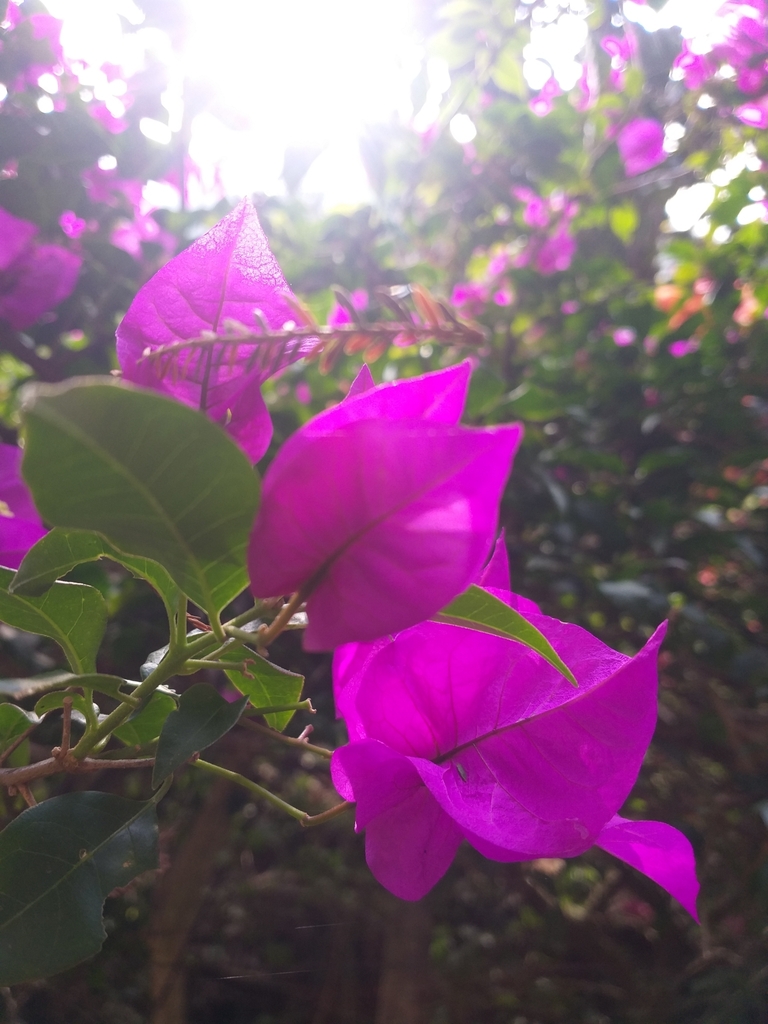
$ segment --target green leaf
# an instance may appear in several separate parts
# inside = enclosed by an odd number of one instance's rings
[[[505,46],[499,55],[491,71],[491,78],[498,87],[514,96],[521,97],[527,94],[528,88],[523,72],[523,62],[520,47],[516,41],[511,41]]]
[[[69,686],[78,677],[74,674],[69,672],[50,672],[30,677],[6,678],[0,680],[0,699],[8,698],[18,701],[30,696],[36,696],[54,689]]]
[[[78,565],[106,557],[126,567],[135,575],[144,579],[151,584],[161,597],[170,613],[174,611],[179,590],[165,569],[158,563],[147,558],[123,554],[94,532],[83,530],[69,530],[57,527],[50,531],[30,549],[19,567],[9,589],[11,593],[23,596],[39,596],[45,593],[54,582]]]
[[[609,223],[612,231],[624,244],[628,244],[633,238],[639,223],[639,216],[636,207],[631,203],[626,203],[609,209]]]
[[[5,750],[17,737],[21,735],[32,725],[37,724],[38,719],[36,715],[26,711],[14,704],[5,703],[0,706],[0,750]]]
[[[165,722],[168,717],[176,708],[176,700],[168,693],[155,691],[151,696],[147,704],[135,712],[125,723],[114,730],[114,735],[128,746],[142,747],[158,738]]]
[[[7,986],[57,973],[98,952],[106,936],[101,915],[104,899],[115,887],[124,886],[139,873],[157,867],[157,830],[154,803],[139,803],[103,793],[87,792],[57,796],[23,812],[0,835],[0,985]]]
[[[107,611],[104,599],[96,589],[82,584],[60,582],[55,584],[44,596],[35,598],[12,595],[7,592],[14,575],[12,570],[0,568],[0,621],[21,630],[50,637],[61,646],[74,673],[95,672],[95,657],[106,627]]]
[[[54,526],[99,532],[120,551],[159,562],[182,590],[213,617],[247,585],[245,553],[260,494],[259,478],[244,454],[222,429],[203,415],[172,399],[113,380],[96,379],[53,386],[37,385],[27,387],[22,411],[25,427],[26,444],[22,470],[41,516]]]
[[[232,703],[227,702],[210,684],[201,683],[194,685],[181,696],[178,708],[167,717],[159,739],[152,781],[153,786],[157,786],[169,775],[185,763],[194,754],[208,747],[231,729],[240,718],[247,702],[247,697]]]
[[[515,610],[482,588],[472,585],[434,617],[436,621],[464,627],[517,641],[540,655],[573,685],[578,686],[574,676],[557,654],[549,642],[537,629]]]
[[[281,668],[252,652],[235,651],[224,654],[223,661],[229,658],[243,662],[247,657],[249,677],[236,670],[226,670],[226,675],[238,691],[247,696],[253,707],[269,707],[295,703],[299,701],[304,683],[304,677]],[[265,714],[265,719],[271,727],[283,732],[295,713],[294,711]]]
[[[35,704],[35,714],[41,717],[51,711],[63,708],[65,699],[70,698],[72,702],[72,710],[80,712],[86,719],[99,711],[94,707],[92,702],[87,700],[83,695],[76,693],[69,693],[62,691],[55,691],[45,695]]]
[[[507,396],[509,410],[512,415],[531,422],[543,422],[562,415],[564,411],[561,399],[553,392],[547,391],[534,384],[524,382]]]

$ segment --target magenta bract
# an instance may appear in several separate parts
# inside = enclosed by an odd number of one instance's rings
[[[39,229],[35,224],[18,218],[0,207],[0,319],[7,321],[14,330],[23,330],[32,325],[43,315],[69,296],[74,289],[83,262],[79,256],[56,244],[40,244],[34,241]]]
[[[499,502],[522,431],[518,425],[479,429],[458,426],[470,373],[468,362],[447,370],[359,391],[306,424],[286,442],[265,475],[260,509],[251,537],[248,563],[254,596],[269,597],[306,589],[309,624],[304,639],[307,650],[328,650],[352,640],[370,640],[428,618],[465,589],[475,578],[489,553],[497,528]]]
[[[27,488],[21,476],[20,467],[22,456],[21,449],[13,445],[0,444],[0,564],[6,568],[17,569],[26,553],[46,532]]]
[[[618,135],[617,142],[620,156],[627,176],[632,176],[645,172],[665,160],[667,155],[663,148],[664,138],[664,129],[660,122],[653,119],[635,119],[627,124]]]
[[[597,843],[664,885],[695,916],[696,882],[692,852],[686,839],[672,827],[653,822],[626,822],[615,815],[630,793],[656,724],[656,655],[666,628],[662,626],[634,659],[614,651],[580,628],[542,615],[531,602],[496,590],[546,636],[580,683],[576,691],[535,653],[511,641],[449,625],[428,622],[370,644],[349,644],[336,653],[334,670],[337,705],[348,726],[351,743],[335,752],[332,763],[333,780],[343,798],[357,802],[357,829],[365,828],[368,864],[381,883],[403,899],[419,899],[443,874],[463,838],[489,858],[505,861],[576,856]]]
[[[265,342],[263,346],[245,345],[225,349],[189,352],[170,364],[145,358],[147,352],[177,341],[199,338],[206,332],[227,332],[227,321],[235,321],[256,330],[255,310],[259,311],[271,329],[281,330],[296,317],[286,299],[287,284],[267,242],[252,204],[246,199],[212,229],[160,269],[138,292],[117,331],[117,354],[125,379],[163,392],[190,406],[204,409],[208,416],[226,428],[254,462],[265,453],[273,430],[259,387],[269,376],[303,354],[299,342]]]

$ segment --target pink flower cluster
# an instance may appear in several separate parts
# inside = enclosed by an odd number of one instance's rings
[[[74,289],[82,263],[81,256],[56,244],[41,243],[35,240],[40,229],[35,224],[18,218],[0,207],[0,320],[4,320],[15,330],[23,330],[33,325],[42,316],[70,295]]]
[[[766,14],[768,10],[764,0],[727,0],[717,11],[717,33],[719,37],[708,50],[701,40],[683,40],[683,48],[674,65],[682,75],[686,85],[692,89],[701,88],[724,64],[734,69],[738,88],[745,93],[750,94],[760,91],[768,75],[768,32],[766,28]]]
[[[705,39],[684,39],[682,51],[674,62],[674,70],[690,89],[701,89],[725,67],[732,69],[738,89],[748,96],[753,97],[765,89],[768,78],[768,28],[766,24],[768,9],[764,0],[727,0],[717,11],[717,37],[713,43]],[[760,128],[768,127],[768,92],[735,107],[734,113],[743,123]]]
[[[578,212],[578,204],[559,192],[554,192],[543,198],[528,187],[513,187],[512,196],[524,204],[523,221],[532,231],[525,249],[514,260],[516,267],[532,264],[539,273],[549,275],[569,269],[578,244],[570,229],[570,223]]]
[[[331,772],[340,795],[357,804],[356,828],[366,830],[366,857],[380,883],[404,899],[419,899],[441,878],[464,840],[486,857],[502,861],[577,856],[596,844],[659,882],[695,916],[698,885],[688,839],[668,824],[620,817],[654,730],[656,718],[656,656],[666,628],[662,626],[635,658],[614,651],[578,627],[542,615],[537,606],[511,593],[503,538],[496,543],[500,502],[523,431],[517,424],[470,428],[460,423],[471,375],[469,362],[419,377],[376,386],[364,366],[344,401],[310,420],[285,442],[268,468],[248,553],[251,590],[258,599],[294,593],[307,604],[306,649],[334,650],[334,686],[338,712],[347,725],[351,742],[334,753]],[[198,407],[220,423],[253,458],[262,453],[272,431],[259,389],[264,377],[302,355],[295,345],[253,367],[253,346],[236,347],[203,383],[181,355],[172,374],[164,376],[146,355],[155,347],[252,322],[255,309],[271,327],[283,326],[290,314],[285,282],[249,203],[244,202],[210,232],[160,270],[139,292],[118,331],[118,355],[126,378]],[[576,690],[541,656],[507,637],[429,620],[473,583],[485,588],[542,634],[575,674]],[[0,558],[12,565],[43,530],[19,477],[17,448],[0,453]],[[551,213],[531,200],[525,213],[533,223]]]

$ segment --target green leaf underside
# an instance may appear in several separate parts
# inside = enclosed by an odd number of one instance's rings
[[[128,746],[142,747],[158,738],[165,722],[168,717],[176,708],[176,702],[172,696],[166,693],[155,691],[145,706],[135,712],[125,723],[114,730],[114,735]]]
[[[472,585],[434,617],[435,621],[468,628],[517,641],[541,656],[574,686],[578,686],[574,676],[543,635],[520,614],[490,593],[476,585]]]
[[[147,558],[124,554],[116,549],[104,538],[93,532],[85,530],[71,530],[55,527],[31,548],[23,560],[9,589],[11,593],[21,596],[41,596],[59,579],[80,564],[106,557],[122,565],[134,574],[150,583],[162,598],[169,612],[173,613],[178,595],[178,589],[165,569],[158,563]]]
[[[22,813],[0,835],[0,987],[58,973],[97,953],[106,937],[102,921],[102,906],[107,895],[116,887],[124,886],[139,873],[157,867],[157,828],[154,803],[137,803],[99,792],[83,792],[54,797]]]
[[[51,711],[63,708],[65,699],[70,696],[72,702],[72,709],[86,716],[92,714],[92,702],[88,701],[83,695],[76,693],[68,694],[61,691],[56,691],[45,695],[35,704],[35,714],[41,717]]]
[[[42,597],[23,597],[9,593],[8,589],[14,574],[12,570],[0,568],[0,620],[10,626],[32,633],[46,636],[56,641],[64,652],[73,671],[77,673],[95,672],[95,657],[106,627],[107,609],[102,595],[93,587],[75,583],[57,583]]]
[[[247,703],[247,696],[236,702],[228,703],[210,684],[200,683],[194,685],[181,696],[178,709],[169,714],[161,731],[157,749],[152,783],[155,788],[169,775],[183,765],[194,754],[208,747],[231,729],[239,719]]]
[[[266,707],[290,704],[299,702],[304,683],[304,677],[279,667],[251,652],[234,651],[226,653],[225,658],[239,661],[248,660],[248,670],[251,678],[238,671],[232,670],[226,671],[226,675],[237,690],[248,697],[250,703],[255,707]],[[295,711],[266,714],[265,719],[272,728],[283,731],[291,720]]]
[[[259,478],[244,454],[222,430],[203,415],[174,400],[109,379],[97,378],[53,386],[36,385],[27,388],[23,405],[26,444],[22,470],[41,515],[55,527],[98,532],[123,554],[151,559],[163,566],[181,590],[213,616],[247,586],[245,553],[260,494]]]

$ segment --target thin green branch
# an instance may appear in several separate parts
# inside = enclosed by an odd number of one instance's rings
[[[189,762],[194,766],[226,779],[241,786],[278,809],[286,813],[303,824],[305,820],[311,818],[308,814],[283,800],[268,790],[242,775],[201,759]]]

